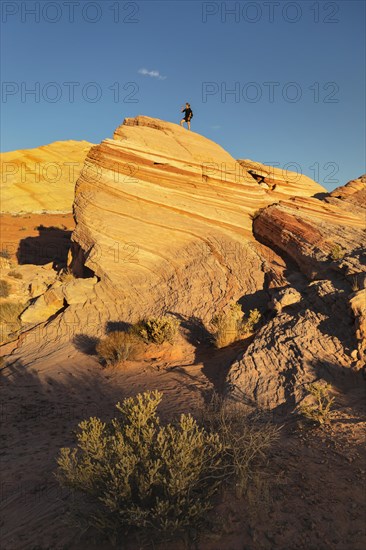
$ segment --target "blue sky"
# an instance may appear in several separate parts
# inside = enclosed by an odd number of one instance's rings
[[[147,115],[179,123],[181,106],[188,100],[194,112],[192,129],[216,141],[237,158],[247,158],[308,174],[330,190],[365,172],[365,3],[361,1],[244,1],[239,2],[153,1],[120,2],[115,0],[63,2],[3,1],[2,6],[2,48],[1,151],[35,147],[58,140],[83,139],[96,143],[111,135],[126,116]]]

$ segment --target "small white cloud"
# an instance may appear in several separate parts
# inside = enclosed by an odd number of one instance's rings
[[[166,76],[162,76],[159,71],[153,70],[150,71],[145,68],[141,68],[138,72],[140,74],[161,80],[165,80],[167,78]]]

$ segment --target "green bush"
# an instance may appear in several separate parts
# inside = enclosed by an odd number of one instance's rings
[[[307,419],[319,425],[329,424],[334,413],[332,407],[335,399],[329,396],[330,385],[326,383],[316,382],[308,385],[308,393],[307,400],[313,402],[302,403],[299,407],[300,413]]]
[[[8,276],[9,276],[16,279],[23,279],[23,275],[19,272],[14,270],[10,270],[12,271],[9,271]]]
[[[132,331],[146,343],[150,343],[161,344],[165,342],[173,343],[178,331],[179,325],[179,321],[173,317],[169,316],[163,316],[159,317],[142,320],[133,326]]]
[[[118,541],[125,533],[138,529],[143,532],[159,533],[167,536],[192,527],[199,528],[205,521],[205,515],[212,506],[212,497],[223,480],[225,469],[222,464],[223,447],[218,434],[208,432],[199,426],[191,415],[181,415],[178,425],[162,425],[156,411],[162,397],[162,393],[149,391],[117,404],[119,416],[107,424],[95,417],[80,423],[77,438],[77,448],[62,448],[58,460],[57,478],[62,485],[69,487],[88,500],[81,503],[79,513],[85,513],[85,522],[107,532],[114,541]]]
[[[11,289],[11,285],[6,281],[2,279],[0,281],[0,297],[8,297],[10,293]]]
[[[141,351],[141,342],[136,335],[129,332],[116,331],[109,334],[103,339],[99,341],[96,347],[96,351],[99,357],[101,362],[107,365],[112,365],[122,361],[135,358],[139,351]]]
[[[211,323],[214,328],[213,337],[216,347],[221,348],[226,346],[238,340],[249,333],[252,333],[261,316],[260,312],[256,309],[250,311],[247,320],[245,317],[240,304],[232,302],[226,310],[221,312],[213,317]]]

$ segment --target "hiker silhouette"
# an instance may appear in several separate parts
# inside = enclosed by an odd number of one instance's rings
[[[189,103],[187,103],[184,105],[186,106],[181,108],[181,112],[184,113],[184,117],[180,122],[180,124],[182,127],[185,121],[187,124],[188,130],[190,130],[190,122],[193,116],[193,112],[192,111]]]

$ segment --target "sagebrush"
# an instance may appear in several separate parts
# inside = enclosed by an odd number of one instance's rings
[[[243,334],[252,333],[259,322],[261,318],[261,314],[258,309],[254,309],[249,311],[248,318],[243,317],[242,322],[240,329],[241,333]]]
[[[133,398],[128,398],[117,404],[119,416],[107,424],[96,417],[80,422],[77,437],[77,448],[62,448],[58,460],[57,476],[61,484],[87,496],[87,509],[82,505],[80,511],[87,510],[86,522],[107,532],[114,541],[118,541],[124,534],[137,529],[161,534],[170,535],[193,526],[197,528],[204,522],[206,513],[212,506],[212,498],[223,478],[222,458],[223,446],[218,434],[209,432],[199,426],[192,416],[182,414],[177,425],[170,424],[162,425],[156,411],[162,397],[162,393],[148,391]]]
[[[214,496],[223,485],[234,488],[239,496],[255,492],[263,506],[263,485],[268,486],[265,464],[268,459],[270,448],[278,434],[278,429],[248,417],[241,408],[224,405],[217,399],[204,411],[201,425],[190,415],[182,415],[177,423],[162,424],[156,410],[162,399],[162,394],[156,391],[148,391],[117,404],[118,417],[109,422],[103,422],[98,417],[80,422],[76,448],[64,448],[60,451],[56,476],[61,484],[72,489],[75,495],[82,496],[74,501],[77,505],[74,517],[105,532],[114,543],[118,544],[126,534],[133,532],[147,536],[158,536],[166,539],[178,534],[199,533],[208,525],[208,511],[214,507]]]

